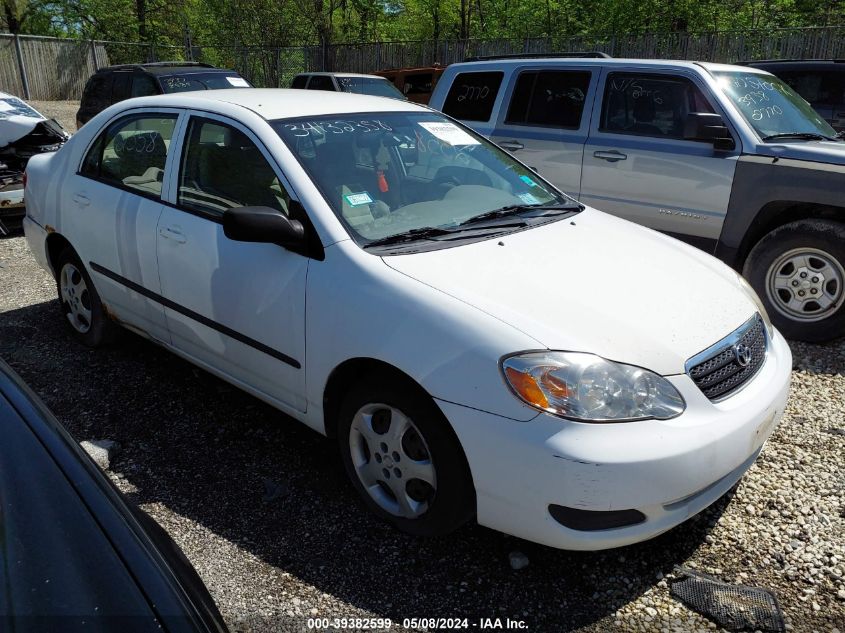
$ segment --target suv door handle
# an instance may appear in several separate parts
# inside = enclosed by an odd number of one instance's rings
[[[77,205],[85,207],[90,205],[90,199],[82,193],[75,193],[72,198],[72,199]]]
[[[610,151],[595,151],[593,155],[597,158],[611,162],[615,162],[627,159],[627,155],[616,150],[612,150]]]
[[[181,244],[186,242],[186,238],[179,228],[180,227],[170,226],[171,227],[161,228],[159,232],[161,236],[167,239],[171,239],[176,242]]]
[[[516,140],[511,140],[507,141],[500,141],[499,146],[509,151],[516,151],[524,149],[524,144]]]

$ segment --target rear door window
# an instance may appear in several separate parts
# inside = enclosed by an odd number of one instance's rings
[[[331,77],[324,75],[316,75],[312,76],[307,88],[310,90],[314,90],[335,91],[335,87]]]
[[[600,127],[600,131],[662,138],[683,139],[684,123],[687,114],[691,112],[713,113],[713,109],[699,89],[687,78],[668,75],[645,75],[634,73],[611,73],[606,80]]]
[[[455,78],[445,100],[443,112],[460,120],[475,121],[489,121],[504,75],[502,71],[491,71],[489,72],[473,72],[459,73]]]
[[[520,73],[515,86],[507,114],[506,123],[526,125],[551,126],[572,129],[579,129],[591,76],[590,72],[574,71],[527,71]]]
[[[86,106],[94,109],[101,110],[108,106],[111,95],[111,86],[112,74],[94,75],[87,85],[83,99]]]
[[[158,198],[161,193],[165,166],[177,119],[176,114],[145,114],[124,118],[110,125],[90,148],[82,164],[81,174],[123,188],[132,189],[143,195]]]
[[[132,73],[127,71],[114,73],[112,88],[111,103],[116,103],[130,97],[130,86],[132,75]]]

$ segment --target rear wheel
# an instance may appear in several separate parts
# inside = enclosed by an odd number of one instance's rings
[[[774,325],[788,338],[813,342],[821,342],[845,335],[845,225],[831,221],[810,219],[793,222],[776,229],[760,240],[751,251],[744,267],[744,274],[765,304]]]
[[[74,337],[87,346],[96,347],[113,341],[118,331],[118,327],[106,314],[99,297],[88,274],[73,248],[67,247],[60,254],[57,260],[57,289],[62,313]]]
[[[370,510],[402,531],[419,536],[434,536],[448,533],[464,524],[475,512],[474,491],[464,455],[446,420],[433,401],[408,385],[385,376],[374,376],[351,389],[341,406],[338,439],[344,465],[354,487]]]

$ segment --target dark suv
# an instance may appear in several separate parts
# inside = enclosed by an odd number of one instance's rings
[[[743,64],[767,71],[779,77],[803,97],[836,131],[845,131],[845,60],[765,60]]]
[[[252,86],[235,71],[196,62],[158,62],[133,65],[119,65],[102,68],[89,78],[84,90],[80,106],[76,116],[77,130],[97,114],[111,105],[128,98],[187,91],[232,88],[248,88]]]

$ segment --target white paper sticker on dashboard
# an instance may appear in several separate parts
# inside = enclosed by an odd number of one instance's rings
[[[520,199],[526,204],[530,205],[539,204],[540,200],[532,194],[527,192],[517,194]]]
[[[373,201],[369,194],[366,192],[360,192],[362,193],[357,193],[345,195],[344,197],[348,205],[353,206],[358,206],[372,203]]]
[[[449,122],[421,122],[418,124],[436,137],[447,144],[454,146],[479,145],[481,143],[459,127]]]
[[[250,87],[246,80],[241,77],[237,77],[227,76],[226,78],[229,83],[233,86],[238,87]]]

